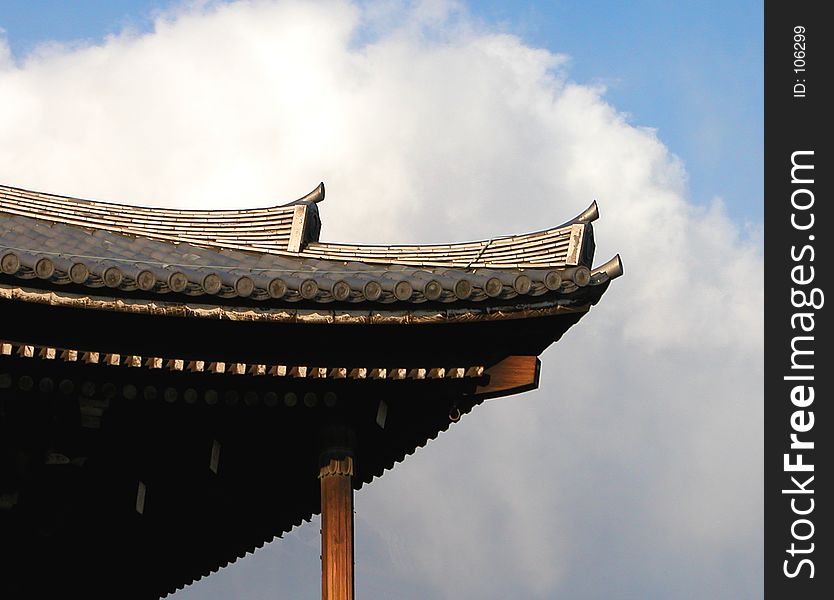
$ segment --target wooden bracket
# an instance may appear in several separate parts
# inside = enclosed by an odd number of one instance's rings
[[[539,383],[541,363],[537,356],[510,356],[485,370],[484,374],[490,378],[487,383],[476,388],[476,394],[479,398],[486,399],[512,395],[536,389]]]

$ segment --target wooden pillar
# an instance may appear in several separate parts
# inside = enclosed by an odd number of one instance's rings
[[[354,474],[353,458],[350,454],[339,457],[331,456],[321,468],[319,474],[321,493],[321,549],[322,571],[322,600],[354,600],[354,544],[353,495],[352,478]]]

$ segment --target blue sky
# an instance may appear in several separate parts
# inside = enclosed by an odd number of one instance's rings
[[[690,200],[704,205],[718,195],[726,204],[729,215],[742,222],[761,223],[763,207],[763,10],[761,1],[631,1],[549,2],[474,0],[467,3],[474,15],[490,26],[518,35],[528,44],[571,55],[570,76],[580,83],[597,83],[607,86],[606,98],[619,110],[629,114],[632,124],[657,129],[659,138],[683,160],[689,175]],[[126,27],[142,31],[152,29],[154,12],[178,4],[163,0],[1,0],[0,5],[0,26],[17,61],[39,44],[55,40],[65,42],[99,40]]]

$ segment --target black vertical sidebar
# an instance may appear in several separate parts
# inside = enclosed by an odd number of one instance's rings
[[[834,443],[832,379],[834,375],[831,341],[834,335],[830,314],[834,307],[834,289],[829,283],[834,272],[828,259],[834,234],[831,187],[830,125],[833,107],[828,56],[834,55],[834,25],[823,16],[824,3],[765,1],[765,328],[764,569],[765,599],[813,599],[834,598],[834,560],[832,526],[834,475],[830,467]]]

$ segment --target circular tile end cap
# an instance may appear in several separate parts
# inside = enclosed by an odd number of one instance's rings
[[[545,275],[544,279],[544,283],[548,290],[553,291],[557,290],[561,287],[562,279],[561,275],[556,271],[550,271]]]
[[[335,299],[341,301],[347,300],[350,294],[351,290],[350,286],[346,281],[340,280],[334,284],[332,289],[332,293]]]
[[[428,300],[433,301],[437,300],[441,297],[443,289],[441,283],[435,280],[430,280],[424,287],[423,294]]]
[[[34,271],[37,277],[44,279],[49,279],[53,275],[55,271],[55,267],[52,261],[48,258],[41,258],[37,260],[34,266]]]
[[[147,270],[142,270],[137,274],[136,281],[137,285],[141,290],[146,291],[151,291],[155,287],[156,283],[156,276],[151,271]]]
[[[513,287],[517,293],[522,294],[526,294],[530,292],[532,286],[532,282],[530,278],[526,275],[520,273],[515,279],[513,283]]]
[[[187,276],[183,273],[178,271],[171,274],[168,279],[168,284],[171,290],[175,292],[181,292],[185,290],[187,286],[188,282]]]
[[[122,283],[123,279],[123,274],[119,268],[115,267],[108,267],[104,272],[102,278],[106,286],[113,288],[117,288]]]
[[[456,283],[454,288],[455,294],[457,298],[463,300],[467,299],[471,296],[473,289],[472,283],[465,279],[462,279]]]
[[[590,282],[591,276],[590,270],[587,267],[581,266],[574,271],[573,279],[577,286],[582,287],[586,286]]]
[[[374,281],[370,281],[364,285],[363,291],[364,295],[367,300],[374,301],[379,300],[383,292],[382,287],[378,282]]]
[[[220,292],[222,286],[222,282],[219,276],[214,273],[210,273],[203,278],[201,285],[204,291],[209,294],[214,295]]]
[[[89,268],[85,264],[81,263],[74,263],[69,270],[69,275],[72,282],[78,284],[84,284],[88,280],[90,273]]]
[[[484,290],[487,295],[492,298],[496,297],[500,295],[503,289],[503,283],[496,277],[490,277],[486,282],[484,286]]]
[[[267,289],[269,294],[271,298],[276,299],[280,299],[286,294],[287,290],[287,285],[282,279],[278,278],[273,278],[269,283]]]
[[[253,281],[250,277],[246,276],[241,276],[235,283],[235,290],[238,296],[243,297],[247,297],[251,295],[254,290],[255,286]]]
[[[299,292],[304,299],[311,300],[315,298],[318,292],[318,285],[316,281],[312,279],[305,279],[301,284],[299,288]]]
[[[401,280],[394,287],[394,294],[397,299],[401,301],[406,301],[410,299],[413,292],[413,288],[411,284],[407,281]]]
[[[0,261],[0,267],[4,273],[12,275],[18,271],[20,267],[20,261],[17,255],[11,252],[3,255]]]

